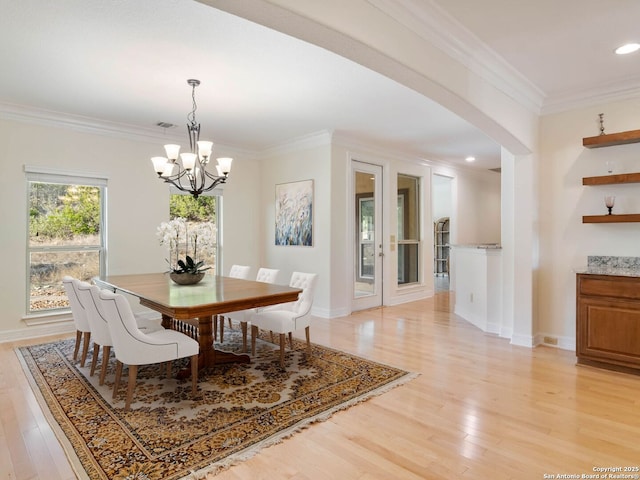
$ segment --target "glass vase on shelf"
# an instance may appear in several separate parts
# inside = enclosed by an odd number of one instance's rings
[[[611,215],[612,213],[612,208],[614,207],[615,203],[615,198],[617,197],[613,196],[609,195],[610,196],[605,196],[605,206],[607,207],[608,211],[608,215]]]
[[[615,162],[613,161],[606,161],[605,164],[607,173],[610,175],[613,174],[615,167]]]

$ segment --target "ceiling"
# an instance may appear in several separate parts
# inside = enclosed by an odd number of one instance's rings
[[[320,48],[192,0],[19,0],[0,0],[0,112],[16,107],[54,114],[70,115],[163,135],[158,122],[174,123],[182,133],[191,104],[188,77],[202,80],[196,91],[198,106],[196,118],[202,125],[202,137],[232,148],[257,152],[324,131],[338,132],[348,137],[420,158],[463,164],[466,155],[476,156],[475,169],[499,167],[500,147],[478,129],[422,95],[364,67]],[[588,98],[614,94],[637,94],[640,77],[640,52],[623,57],[613,55],[613,48],[630,41],[640,42],[640,3],[636,0],[483,0],[481,10],[476,0],[368,0],[379,7],[399,2],[447,21],[451,35],[458,37],[472,52],[480,46],[494,58],[507,63],[541,96],[540,112],[565,108]]]

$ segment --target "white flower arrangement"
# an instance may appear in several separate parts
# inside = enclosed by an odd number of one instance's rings
[[[204,265],[204,260],[198,261],[198,254],[203,255],[210,254],[215,244],[216,234],[216,227],[210,222],[201,222],[190,225],[184,218],[177,218],[167,222],[162,222],[159,226],[156,233],[160,243],[169,247],[169,259],[165,259],[170,267],[170,271],[177,274],[186,273],[197,274],[212,268]],[[184,260],[180,258],[181,248],[184,249]],[[191,250],[193,254],[189,255]]]

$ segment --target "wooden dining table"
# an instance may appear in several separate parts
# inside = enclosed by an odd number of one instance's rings
[[[158,312],[162,315],[162,323],[165,328],[181,329],[180,324],[194,324],[195,328],[191,335],[199,341],[199,368],[211,367],[217,364],[236,362],[247,364],[250,360],[248,355],[229,352],[214,347],[213,328],[213,316],[236,311],[296,301],[301,289],[261,282],[207,274],[203,280],[195,285],[177,285],[170,279],[168,274],[153,273],[149,274],[115,275],[95,277],[94,282],[101,288],[105,288],[118,293],[124,293],[138,298],[141,305]]]

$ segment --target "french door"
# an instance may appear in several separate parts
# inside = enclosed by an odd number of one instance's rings
[[[352,160],[352,180],[353,202],[351,210],[352,215],[354,255],[353,270],[354,284],[352,306],[353,311],[382,306],[382,281],[383,257],[382,234],[382,167]]]

